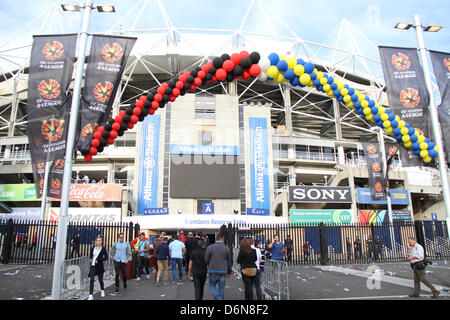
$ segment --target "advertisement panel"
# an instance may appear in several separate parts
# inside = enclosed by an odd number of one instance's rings
[[[269,165],[268,153],[267,124],[267,119],[263,118],[249,117],[250,138],[250,165],[251,187],[251,207],[257,209],[266,209],[270,211],[270,200],[269,177],[268,169]]]
[[[121,208],[69,208],[68,211],[69,222],[99,222],[114,223],[121,222]],[[48,220],[52,222],[58,222],[60,212],[60,208],[55,208],[53,207],[49,209]]]
[[[42,210],[38,207],[12,207],[12,213],[2,214],[0,214],[0,220],[4,219],[25,220],[39,220],[40,218],[40,210]]]
[[[294,203],[352,203],[351,188],[349,187],[335,187],[313,186],[289,186],[289,202]]]
[[[349,224],[355,222],[351,210],[319,209],[292,209],[289,211],[290,215],[290,220],[291,224],[300,224],[309,223],[316,224],[320,223],[343,224]]]
[[[401,189],[390,189],[390,193],[391,203],[394,205],[409,205],[410,201],[408,191]],[[369,188],[357,188],[357,203],[364,204],[387,204],[387,200],[372,200],[371,193]]]
[[[386,200],[386,179],[384,174],[382,154],[381,155],[379,143],[371,142],[361,142],[364,149],[364,153],[366,158],[369,178],[371,197],[374,200]]]
[[[153,208],[157,208],[158,175],[159,138],[161,117],[158,113],[148,117],[143,122],[141,134],[141,153],[139,163],[139,174],[138,197],[137,214],[145,214],[145,212]]]

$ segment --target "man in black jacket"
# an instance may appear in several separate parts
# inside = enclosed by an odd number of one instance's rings
[[[187,274],[189,270],[189,266],[190,258],[191,254],[197,249],[197,240],[198,239],[194,238],[192,231],[188,233],[188,238],[187,238],[185,243],[186,251],[186,257],[185,255],[186,263],[186,272]],[[193,280],[191,276],[190,278],[191,282]]]
[[[204,286],[206,281],[207,275],[207,268],[205,260],[205,254],[206,250],[205,248],[205,244],[203,240],[197,240],[196,246],[197,248],[192,253],[190,257],[190,261],[188,267],[188,276],[193,279],[195,291],[195,300],[203,300]]]

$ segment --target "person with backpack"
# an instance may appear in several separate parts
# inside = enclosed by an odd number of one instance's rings
[[[115,273],[115,292],[119,292],[120,276],[121,271],[123,275],[123,283],[124,289],[127,289],[127,265],[128,261],[130,261],[132,257],[131,248],[130,244],[124,240],[124,234],[119,232],[118,238],[119,240],[115,242],[110,250],[110,258],[114,261]]]
[[[90,294],[88,300],[93,300],[93,291],[95,279],[97,275],[101,290],[101,297],[105,297],[103,277],[104,271],[104,261],[108,261],[108,254],[105,247],[103,245],[103,241],[102,237],[97,237],[96,240],[95,245],[91,248],[90,253],[90,269],[89,273],[90,281]]]

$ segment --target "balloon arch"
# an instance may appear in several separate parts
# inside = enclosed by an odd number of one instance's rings
[[[126,130],[132,129],[137,122],[143,121],[146,116],[153,115],[158,108],[163,108],[169,102],[174,102],[178,96],[182,96],[207,83],[221,81],[231,82],[238,78],[246,80],[257,77],[261,81],[273,81],[277,83],[288,82],[293,86],[306,87],[314,87],[339,101],[355,111],[369,121],[384,129],[386,133],[392,136],[406,148],[412,150],[414,154],[420,156],[426,164],[430,162],[437,156],[439,150],[437,146],[426,137],[420,129],[414,128],[395,114],[363,94],[327,74],[317,70],[313,63],[292,57],[288,58],[272,53],[266,58],[262,58],[258,52],[243,51],[230,55],[224,54],[201,66],[173,78],[169,81],[162,83],[158,88],[143,96],[105,124],[98,127],[92,135],[89,149],[81,151],[86,161],[91,161],[93,156],[102,151],[109,145],[113,144],[116,138],[123,135]]]

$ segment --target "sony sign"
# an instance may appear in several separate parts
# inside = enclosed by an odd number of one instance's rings
[[[289,186],[289,202],[296,203],[315,203],[319,202],[324,203],[352,203],[351,191],[351,187],[334,187],[312,186]]]

